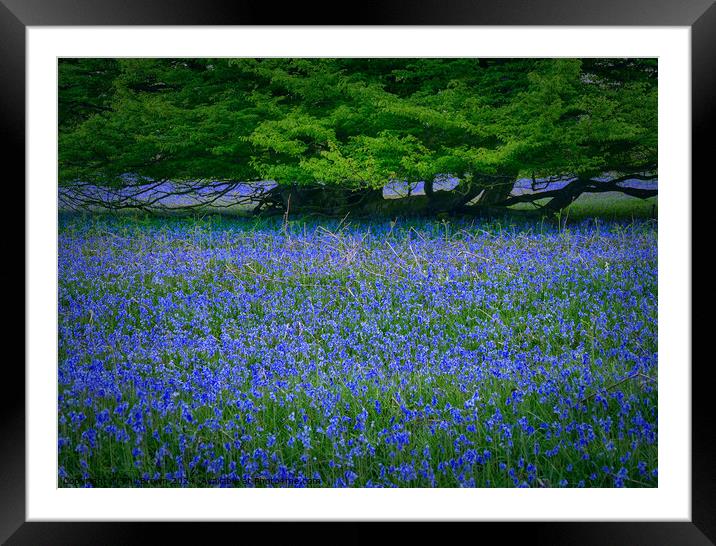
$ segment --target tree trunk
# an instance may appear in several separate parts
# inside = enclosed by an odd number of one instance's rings
[[[426,197],[427,195],[429,199],[434,195],[434,184],[433,180],[426,180],[424,183],[424,190]]]
[[[494,179],[487,181],[474,180],[470,182],[462,181],[454,190],[434,191],[434,183],[430,181],[425,183],[426,194],[422,195],[409,195],[405,197],[385,199],[382,189],[362,189],[350,190],[326,186],[295,186],[276,188],[276,192],[280,199],[280,207],[265,206],[260,212],[281,212],[291,214],[319,214],[329,216],[343,216],[350,213],[355,217],[374,216],[392,217],[401,216],[414,216],[461,212],[466,204],[482,193],[478,204],[485,207],[494,205],[508,196],[513,185],[505,183],[496,185]]]

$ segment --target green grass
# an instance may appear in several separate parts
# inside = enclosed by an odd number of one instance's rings
[[[568,207],[562,213],[562,218],[578,221],[591,218],[599,218],[607,220],[620,220],[653,219],[657,218],[658,212],[658,197],[642,199],[626,195],[619,192],[606,192],[602,193],[586,193],[581,195]],[[510,208],[517,210],[536,210],[533,205],[526,203],[521,203]],[[534,202],[539,205],[547,203],[550,199],[544,199]]]

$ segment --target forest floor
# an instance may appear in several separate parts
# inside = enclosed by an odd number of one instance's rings
[[[456,218],[367,222],[198,215],[190,218],[61,214],[59,223],[58,362],[59,486],[127,486],[512,487],[657,487],[657,222],[652,218],[655,203],[636,200],[599,201],[583,196],[565,214],[567,222]],[[603,207],[603,218],[587,217]]]

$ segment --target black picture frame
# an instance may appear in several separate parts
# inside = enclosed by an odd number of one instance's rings
[[[7,138],[3,151],[7,184],[6,191],[21,218],[6,220],[3,246],[16,257],[16,267],[0,268],[4,287],[18,297],[25,294],[25,195],[16,182],[25,178],[25,31],[27,26],[140,25],[304,25],[308,24],[393,25],[489,25],[690,26],[692,42],[692,180],[708,180],[707,154],[712,153],[708,144],[716,106],[716,8],[711,0],[670,1],[666,0],[530,0],[476,1],[472,0],[386,1],[365,1],[351,9],[335,4],[334,11],[316,4],[295,3],[277,7],[267,2],[205,0],[0,0],[0,123]],[[539,522],[477,523],[474,533],[497,533],[514,541],[551,544],[699,545],[716,544],[716,456],[709,376],[710,359],[691,359],[692,394],[692,518],[690,522]],[[123,544],[145,540],[150,532],[166,543],[176,538],[206,541],[217,533],[236,533],[236,524],[25,522],[25,412],[24,373],[20,358],[6,358],[3,367],[3,394],[0,398],[2,430],[0,436],[0,539],[8,544]],[[286,532],[316,538],[342,536],[341,542],[373,540],[385,532],[373,523],[350,523],[350,529],[315,529],[313,523],[275,524],[269,533]],[[22,321],[15,312],[14,325],[6,329],[6,347],[18,346],[18,339],[25,339],[25,307],[18,302]],[[401,529],[403,542],[426,533],[423,524],[416,524],[407,530]],[[235,538],[240,539],[247,532],[244,527]],[[259,524],[242,524],[253,528]],[[262,528],[250,531],[267,532]]]

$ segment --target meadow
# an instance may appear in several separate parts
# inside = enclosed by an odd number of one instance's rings
[[[590,218],[575,204],[571,221],[440,219],[385,221],[253,219],[222,216],[171,218],[61,214],[59,222],[58,291],[58,486],[493,487],[657,487],[657,222],[647,217]]]

